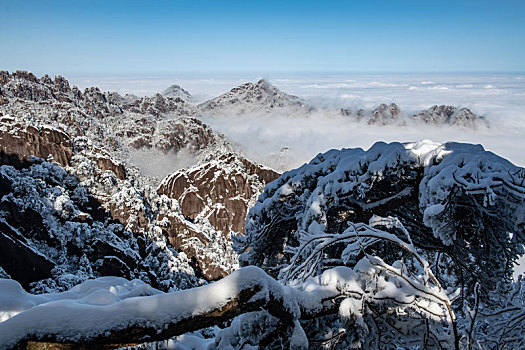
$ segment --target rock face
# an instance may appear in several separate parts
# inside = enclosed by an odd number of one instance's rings
[[[198,116],[198,110],[187,102],[182,98],[178,96],[172,97],[166,97],[160,94],[156,94],[153,96],[134,99],[125,99],[122,105],[123,109],[131,112],[143,114],[150,114],[156,116],[169,113],[174,113],[178,115],[193,116]]]
[[[54,160],[63,166],[70,165],[72,154],[72,141],[68,134],[61,130],[46,126],[40,128],[30,125],[23,125],[17,122],[12,118],[4,117],[0,119],[0,159],[4,163],[19,164],[30,161],[32,156],[35,157]]]
[[[157,217],[171,212],[184,222],[176,201],[156,195],[154,191],[148,191],[154,195],[149,196],[130,184],[137,181],[133,173],[128,177],[123,166],[112,159],[110,155],[90,144],[87,139],[77,138],[74,142],[73,155],[69,158],[67,166],[32,158],[28,161],[18,159],[18,153],[8,153],[15,156],[16,162],[11,164],[8,157],[0,166],[0,185],[2,197],[0,203],[0,229],[2,244],[1,268],[11,277],[21,282],[24,287],[35,291],[62,290],[89,278],[108,275],[142,279],[153,285],[166,290],[196,285],[198,280],[191,265],[195,265],[183,254],[179,254],[167,245]],[[12,130],[20,138],[31,135]],[[12,147],[11,152],[21,150]]]
[[[252,162],[235,154],[221,155],[217,159],[192,168],[174,173],[163,180],[158,189],[159,194],[164,194],[179,201],[183,215],[191,220],[207,219],[216,230],[222,232],[225,237],[229,237],[231,232],[243,234],[247,211],[266,184],[276,179],[280,175],[272,170]]]
[[[173,85],[172,85],[162,92],[162,96],[166,98],[170,97],[171,98],[177,98],[177,97],[185,101],[191,101],[192,97],[190,93],[181,87],[181,86],[175,84]]]
[[[24,288],[29,289],[31,283],[52,277],[51,271],[55,266],[48,258],[31,248],[30,244],[25,237],[2,218],[0,221],[0,265],[5,273],[11,278],[17,280]],[[9,185],[9,181],[0,174],[0,181],[2,181],[2,185]],[[5,204],[1,206],[5,209]]]
[[[230,153],[222,155],[215,159],[187,169],[179,171],[165,178],[157,189],[158,193],[175,199],[180,203],[181,211],[185,221],[176,217],[166,216],[167,224],[164,230],[172,246],[182,251],[191,259],[196,262],[198,270],[205,278],[214,280],[226,276],[231,270],[231,260],[236,258],[231,248],[231,234],[243,234],[247,210],[254,202],[266,184],[277,178],[279,174],[270,169],[254,163],[237,154]]]
[[[203,113],[218,116],[230,114],[267,113],[281,111],[289,113],[306,113],[310,110],[298,97],[284,93],[273,85],[262,79],[255,83],[249,82],[234,88],[228,92],[211,100],[197,106]]]
[[[122,143],[127,145],[136,150],[147,149],[155,149],[164,153],[172,151],[177,152],[183,149],[189,149],[194,153],[207,148],[216,141],[216,137],[210,128],[197,119],[193,118],[185,117],[166,119],[157,117],[146,118],[143,114],[137,114],[133,113],[119,123],[115,120],[114,134],[117,139]]]
[[[435,105],[427,110],[417,113],[412,116],[415,120],[422,121],[429,124],[437,124],[435,125],[448,124],[458,126],[473,128],[480,122],[481,118],[473,113],[467,108],[459,108],[451,106],[441,105],[439,106]]]

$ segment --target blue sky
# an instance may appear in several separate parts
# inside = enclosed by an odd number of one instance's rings
[[[196,1],[12,1],[0,0],[0,31],[2,39],[0,54],[0,69],[27,69],[37,73],[136,74],[174,72],[341,72],[381,73],[386,72],[525,72],[525,1],[425,1]]]

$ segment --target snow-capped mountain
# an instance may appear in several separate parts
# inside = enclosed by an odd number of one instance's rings
[[[166,98],[169,97],[174,98],[178,97],[186,101],[191,101],[192,97],[190,93],[186,90],[181,87],[181,86],[175,84],[170,86],[165,90],[163,91],[161,95]]]
[[[276,87],[265,80],[261,79],[256,83],[249,82],[236,87],[232,89],[228,92],[213,99],[196,106],[205,114],[215,116],[219,116],[231,114],[241,115],[242,114],[279,112],[296,114],[305,113],[310,109],[302,100],[295,96],[284,93]]]

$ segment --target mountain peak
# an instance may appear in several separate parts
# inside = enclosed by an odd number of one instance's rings
[[[268,81],[263,78],[261,78],[256,84],[256,85],[261,86],[269,86],[276,87],[274,86]]]
[[[192,96],[191,95],[188,91],[184,89],[180,86],[176,84],[173,84],[163,91],[161,95],[164,97],[171,97],[176,98],[174,97],[179,97],[184,100],[187,101],[191,100]]]
[[[298,111],[307,108],[297,96],[290,95],[282,91],[264,79],[260,79],[256,83],[250,82],[243,84],[233,88],[228,92],[213,99],[203,103],[198,106],[202,111],[215,115],[222,115],[226,113],[240,114],[249,113],[269,113],[281,109],[291,111]]]

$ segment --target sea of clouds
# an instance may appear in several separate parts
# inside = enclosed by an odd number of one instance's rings
[[[279,113],[237,116],[232,115],[225,118],[206,117],[204,121],[216,131],[223,133],[239,146],[249,157],[282,171],[295,167],[308,161],[318,153],[334,148],[357,147],[367,148],[377,141],[410,141],[429,139],[440,142],[453,141],[477,143],[521,166],[525,166],[525,154],[522,150],[525,145],[525,75],[505,74],[477,74],[465,75],[423,74],[376,75],[354,74],[281,74],[262,76],[254,74],[221,75],[194,75],[186,74],[140,77],[73,77],[72,82],[80,87],[99,86],[102,90],[136,94],[142,96],[161,92],[171,84],[178,84],[193,94],[196,103],[215,97],[242,83],[265,78],[284,92],[298,96],[310,104],[325,110],[303,118]],[[371,109],[382,103],[396,103],[406,116],[434,105],[444,104],[470,108],[475,114],[486,117],[489,127],[480,126],[476,130],[454,127],[421,125],[389,126],[365,125],[333,112],[341,108],[356,110],[360,108]]]

